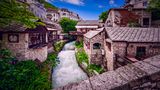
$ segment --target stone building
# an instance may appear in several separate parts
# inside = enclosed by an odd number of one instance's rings
[[[129,27],[127,26],[132,27],[130,26],[139,27],[151,27],[152,21],[151,16],[152,16],[150,12],[147,11],[147,8],[149,0],[126,0],[126,4],[121,8],[113,8],[109,10],[109,14],[107,19],[105,23],[106,26],[113,27],[127,27],[125,26]]]
[[[5,48],[10,49],[13,55],[17,57],[18,60],[27,60],[31,59],[33,60],[37,59],[41,61],[42,62],[46,60],[47,56],[47,45],[48,41],[47,36],[47,28],[43,26],[38,26],[34,29],[29,29],[24,27],[23,25],[19,24],[13,24],[8,27],[0,29],[0,48]]]
[[[74,31],[70,32],[70,35],[75,36],[77,40],[78,41],[84,40],[83,39],[83,35],[90,31],[96,30],[97,29],[103,26],[103,23],[99,23],[101,22],[98,20],[82,20],[78,22],[76,26],[77,31]]]
[[[140,8],[131,8],[133,9],[127,8],[116,8],[114,9],[115,8],[109,10],[109,14],[107,19],[105,23],[105,26],[112,27],[129,27],[133,24],[137,27],[150,27],[151,25],[151,13],[147,12],[146,9]]]
[[[60,15],[60,18],[66,17],[67,18],[78,21],[81,19],[78,14],[75,13],[68,10],[69,9],[62,8],[60,9],[58,10],[60,11],[58,11]]]
[[[142,60],[149,57],[159,54],[160,54],[160,28],[133,28],[121,27],[117,28],[111,27],[107,27],[106,30],[105,43],[104,41],[105,56],[107,64],[108,70],[112,70],[119,67],[120,66],[122,66],[128,63],[133,63],[137,61]],[[123,59],[123,60],[121,59],[122,57]],[[125,58],[125,62],[124,60]]]
[[[60,19],[60,15],[58,11],[59,10],[53,10],[55,9],[48,8],[47,11],[47,19],[51,20],[53,22],[58,22]]]
[[[89,63],[92,63],[100,65],[103,64],[103,58],[105,54],[104,53],[104,43],[103,45],[105,37],[105,33],[104,28],[99,28],[101,29],[97,29],[93,31],[90,31],[85,34],[84,35],[84,43],[83,41],[84,45],[84,49],[88,55],[89,57]]]
[[[149,3],[149,0],[125,0],[127,6],[128,5],[133,5],[135,9],[136,8],[147,8]]]
[[[61,36],[62,29],[60,25],[56,23],[48,22],[46,23],[46,27],[48,31],[48,53],[49,53],[53,52],[54,48],[53,50],[53,43],[54,43],[60,40]]]

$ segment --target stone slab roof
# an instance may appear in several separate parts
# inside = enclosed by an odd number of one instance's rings
[[[100,29],[93,30],[88,32],[85,34],[83,35],[86,37],[90,39],[91,38],[92,38],[104,30],[104,28],[100,28]]]
[[[1,28],[0,29],[1,32],[9,32],[7,31],[13,32],[11,31],[16,32],[22,32],[26,30],[27,29],[24,25],[16,23],[13,23],[8,26]]]
[[[81,20],[83,21],[79,21],[77,24],[77,26],[98,26],[99,24],[99,20]]]
[[[120,41],[135,42],[160,42],[160,28],[136,28],[120,27],[106,27],[106,31],[109,37],[112,41]]]

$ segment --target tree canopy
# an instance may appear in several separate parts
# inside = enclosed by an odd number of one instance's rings
[[[28,28],[32,28],[37,27],[35,26],[43,23],[39,22],[35,22],[40,18],[38,18],[31,13],[27,8],[27,4],[19,2],[16,0],[2,0],[0,3],[0,27],[4,27],[11,24],[12,23],[20,23],[24,25]]]
[[[60,24],[62,28],[64,33],[68,33],[70,31],[75,31],[77,29],[75,27],[77,23],[77,21],[69,19],[70,18],[62,18],[59,23],[60,23]]]
[[[150,0],[149,3],[148,10],[152,12],[152,19],[155,20],[160,20],[160,0]]]
[[[105,12],[102,12],[99,16],[99,20],[102,20],[104,23],[108,17],[108,11]]]

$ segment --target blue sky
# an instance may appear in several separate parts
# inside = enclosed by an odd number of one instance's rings
[[[48,1],[54,5],[60,8],[66,8],[70,10],[79,14],[82,19],[87,20],[94,20],[98,19],[98,15],[99,16],[101,12],[108,10],[111,8],[119,7],[123,5],[124,4],[124,0],[46,0]]]

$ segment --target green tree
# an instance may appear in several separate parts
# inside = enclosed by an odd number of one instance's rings
[[[70,18],[62,18],[59,23],[60,23],[60,24],[62,28],[64,33],[68,33],[70,31],[75,31],[77,29],[75,27],[77,23],[77,21],[69,19]]]
[[[99,20],[102,20],[104,23],[108,17],[108,11],[105,12],[102,12],[99,16]]]
[[[27,8],[28,5],[25,3],[18,2],[17,0],[2,0],[0,3],[0,27],[4,27],[11,24],[12,23],[20,23],[24,25],[28,28],[32,28],[37,27],[35,26],[43,23],[40,22],[34,22],[38,20],[38,18],[33,15],[34,14],[30,12]]]
[[[152,12],[152,19],[155,20],[160,20],[160,0],[150,0],[149,3],[148,10]]]

